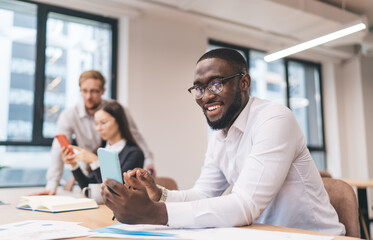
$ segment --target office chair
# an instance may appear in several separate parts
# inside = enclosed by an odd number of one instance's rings
[[[178,188],[177,184],[174,179],[167,177],[156,177],[155,180],[156,184],[160,185],[164,187],[169,190],[178,190]]]
[[[355,237],[360,238],[359,219],[359,215],[356,195],[353,189],[350,185],[345,182],[341,180],[327,177],[323,177],[324,186],[330,198],[330,202],[335,209],[339,217],[339,221],[345,225],[346,231],[346,236]]]
[[[319,170],[320,176],[322,177],[326,177],[331,178],[332,177],[329,171],[325,170]]]

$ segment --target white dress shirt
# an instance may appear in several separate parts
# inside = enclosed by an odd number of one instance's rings
[[[127,141],[125,139],[121,139],[121,140],[117,142],[112,145],[107,141],[106,144],[105,149],[111,150],[117,152],[118,154],[122,151],[125,146]]]
[[[215,131],[209,143],[203,168],[200,176],[192,189],[183,191],[168,191],[166,205],[170,227],[224,227],[248,225],[256,222],[279,226],[296,228],[338,235],[345,233],[344,225],[339,223],[337,214],[331,204],[318,171],[307,148],[305,139],[295,118],[289,109],[281,105],[256,98],[251,98],[225,136],[223,131]],[[231,185],[233,186],[231,194],[221,196],[224,190]]]
[[[56,133],[64,133],[71,143],[72,135],[75,135],[77,144],[80,147],[88,151],[93,152],[101,145],[101,139],[99,134],[96,129],[94,117],[88,114],[82,101],[74,106],[63,111],[60,116],[57,123],[57,129]],[[61,149],[58,142],[55,138],[52,143],[50,164],[46,175],[47,181],[46,189],[51,190],[55,190],[58,186],[63,173],[64,164],[61,158]],[[134,138],[144,153],[145,157],[144,163],[144,167],[153,163],[153,156],[144,139],[138,130],[136,125],[128,109],[124,108],[129,124],[130,130]],[[83,171],[85,171],[84,163],[80,162]],[[107,103],[107,100],[102,100],[102,103]]]

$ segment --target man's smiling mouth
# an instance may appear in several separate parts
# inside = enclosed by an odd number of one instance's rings
[[[209,111],[212,111],[217,109],[221,107],[221,106],[222,105],[219,104],[215,105],[207,107],[208,112]]]

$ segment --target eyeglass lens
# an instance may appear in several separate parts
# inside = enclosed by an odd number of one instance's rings
[[[214,94],[218,94],[222,91],[223,87],[223,83],[222,85],[221,80],[215,80],[211,82],[207,85],[207,87],[204,88],[200,86],[196,87],[191,91],[193,95],[196,99],[199,99],[203,97],[206,88],[212,93]]]

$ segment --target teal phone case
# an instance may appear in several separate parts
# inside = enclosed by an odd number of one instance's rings
[[[97,152],[100,166],[100,170],[102,178],[102,182],[103,181],[107,178],[113,179],[121,183],[123,183],[123,179],[121,171],[119,159],[118,154],[117,152],[103,148],[99,148]]]

